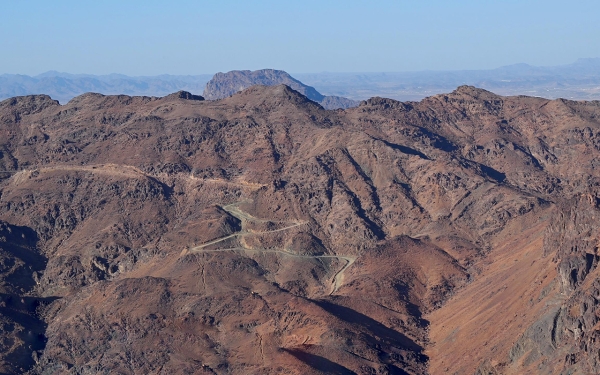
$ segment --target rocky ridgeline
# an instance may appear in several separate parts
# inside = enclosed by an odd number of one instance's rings
[[[473,340],[495,340],[498,328],[509,338],[481,363],[476,355],[456,357],[442,367],[452,374],[458,366],[482,373],[597,373],[598,259],[598,142],[600,110],[598,103],[501,96],[468,86],[418,102],[405,103],[376,97],[344,110],[331,111],[287,85],[254,85],[217,101],[181,92],[160,98],[84,94],[62,106],[47,96],[17,97],[0,102],[0,292],[0,372],[9,374],[108,373],[274,373],[307,374],[339,373],[424,374],[436,363],[429,350],[445,343],[459,349]],[[521,255],[502,259],[508,244],[531,244],[529,227],[545,239],[522,251],[542,254],[525,268],[554,261],[538,285],[548,285],[534,297],[511,306],[514,317],[542,304],[544,314],[509,326],[497,325],[462,337],[461,327],[450,327],[447,341],[431,342],[430,333],[441,324],[425,315],[444,310],[487,275],[499,258],[501,270],[519,263]],[[492,291],[485,289],[468,309],[505,304],[502,292],[517,282],[508,277]],[[507,312],[491,307],[472,319],[478,327],[501,320]],[[269,83],[286,77],[272,70]],[[447,315],[460,316],[464,310],[449,310]],[[230,84],[214,87],[225,94]]]

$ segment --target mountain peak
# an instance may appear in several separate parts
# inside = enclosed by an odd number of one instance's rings
[[[478,98],[496,97],[499,96],[487,90],[479,88],[474,86],[468,85],[461,85],[454,90],[451,94],[458,95],[466,95]]]
[[[263,69],[254,71],[244,70],[236,70],[225,73],[217,73],[213,77],[207,84],[205,89],[203,95],[207,100],[212,100],[223,99],[254,85],[273,86],[283,84],[298,92],[312,101],[320,103],[325,109],[349,108],[357,105],[359,103],[348,98],[324,96],[313,87],[307,85],[294,78],[285,71],[272,69]]]
[[[301,93],[284,84],[281,84],[272,86],[262,85],[255,85],[245,89],[224,100],[243,103],[244,106],[248,105],[250,106],[267,105],[267,107],[278,107],[290,103],[296,106],[304,106],[306,105],[313,106],[316,108],[322,109],[317,103],[311,100]]]
[[[23,110],[28,113],[35,113],[40,111],[48,107],[53,106],[60,105],[58,101],[53,99],[50,96],[43,94],[39,95],[33,95],[21,96],[10,98],[0,102],[0,109],[11,106],[12,107],[19,107]]]
[[[181,99],[188,100],[203,101],[204,97],[197,95],[192,94],[188,91],[180,90],[180,91],[170,94],[164,97],[166,99]]]
[[[271,69],[263,69],[254,71],[244,70],[236,70],[225,73],[218,73],[207,83],[203,96],[208,100],[213,100],[225,98],[254,85],[260,85],[271,86],[280,84],[284,84],[303,94],[305,96],[314,101],[320,101],[325,97],[312,87],[306,85],[290,76],[286,71]]]

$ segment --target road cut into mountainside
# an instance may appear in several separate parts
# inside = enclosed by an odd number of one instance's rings
[[[282,249],[267,249],[243,247],[236,247],[217,249],[206,249],[208,247],[235,237],[259,235],[284,231],[300,226],[308,224],[308,222],[297,220],[282,221],[256,218],[240,209],[239,204],[251,202],[250,200],[244,200],[220,207],[241,221],[241,230],[235,233],[216,239],[212,240],[200,245],[184,249],[181,255],[192,253],[227,252],[235,251],[242,252],[274,253],[297,258],[312,259],[338,259],[345,260],[346,264],[333,276],[331,295],[337,292],[337,291],[342,284],[344,279],[344,272],[355,262],[357,258],[353,256],[333,255],[310,255],[298,254]],[[281,228],[271,230],[256,232],[249,232],[246,227],[248,221],[278,223],[294,223]]]

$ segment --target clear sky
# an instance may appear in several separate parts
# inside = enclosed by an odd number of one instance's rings
[[[164,1],[104,0],[100,1],[72,0],[0,0],[0,73],[38,74],[50,70],[73,73],[146,75],[169,74],[199,74],[242,69],[276,68],[296,73],[323,72],[363,72],[474,69],[483,69],[524,62],[533,65],[557,65],[570,63],[581,57],[600,57],[600,0],[409,0],[383,0],[369,1],[347,0],[258,0]]]

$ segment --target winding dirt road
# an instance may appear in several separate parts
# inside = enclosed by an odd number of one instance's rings
[[[309,222],[296,220],[284,221],[278,221],[256,218],[242,211],[238,205],[249,201],[245,200],[221,207],[226,211],[241,221],[242,229],[238,232],[219,238],[191,248],[182,252],[183,255],[189,253],[229,252],[234,251],[242,252],[275,253],[291,257],[309,259],[340,259],[348,262],[333,276],[332,289],[330,295],[336,292],[343,283],[344,273],[355,261],[356,257],[351,256],[333,255],[310,255],[296,254],[285,250],[269,249],[256,249],[244,247],[240,247],[217,249],[205,249],[210,246],[234,237],[245,236],[258,235],[288,230],[295,227],[307,224]],[[257,232],[249,232],[245,230],[247,221],[280,223],[294,223],[290,225],[282,228],[267,231]]]
[[[200,245],[184,250],[181,254],[192,253],[238,251],[268,253],[275,253],[296,258],[327,259],[340,259],[348,262],[333,276],[332,288],[330,295],[336,292],[343,283],[344,273],[355,261],[357,257],[337,255],[308,255],[296,254],[285,250],[269,249],[256,249],[241,247],[218,249],[206,249],[206,247],[225,241],[231,238],[266,234],[284,231],[309,223],[307,221],[295,220],[274,220],[257,218],[239,209],[239,204],[250,202],[250,200],[245,200],[222,206],[223,209],[241,221],[242,229],[238,232],[216,239],[212,240]],[[71,171],[79,171],[133,178],[145,177],[150,178],[156,178],[133,166],[108,164],[103,164],[75,166],[71,165],[58,165],[46,166],[30,170],[8,171],[0,171],[0,173],[11,174],[16,183],[34,172]],[[258,232],[250,232],[245,229],[247,221],[279,224],[290,223],[290,225],[276,229]],[[259,188],[265,185],[242,182],[232,182],[215,179],[207,179],[203,182],[216,183],[229,183],[245,187]],[[200,180],[192,175],[190,179]]]

